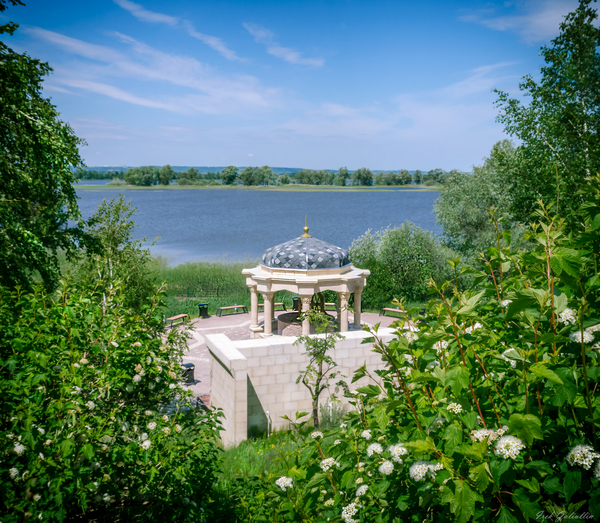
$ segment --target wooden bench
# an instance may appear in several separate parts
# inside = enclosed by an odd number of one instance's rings
[[[230,311],[234,313],[238,313],[238,309],[242,309],[241,313],[242,312],[247,313],[248,311],[246,306],[242,305],[232,305],[234,306],[219,307],[217,310],[216,315],[220,317],[221,317],[223,312],[225,312]]]
[[[379,315],[381,315],[385,316],[387,312],[397,314],[401,315],[397,317],[400,317],[406,314],[406,311],[402,309],[396,308],[382,308],[380,311]]]
[[[189,314],[180,314],[166,319],[165,321],[169,321],[171,322],[170,327],[172,328],[175,321],[181,320],[181,323],[183,323],[188,315]]]
[[[278,310],[287,311],[287,309],[283,302],[278,302],[273,304],[274,306],[274,310],[277,310],[278,305],[280,307],[282,307]],[[258,305],[259,309],[262,307],[264,307],[264,303],[259,303]]]

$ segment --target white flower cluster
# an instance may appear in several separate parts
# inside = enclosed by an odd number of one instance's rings
[[[333,444],[335,447],[335,445],[339,445],[341,442],[341,440],[337,439],[336,439]]]
[[[410,477],[415,481],[424,481],[428,475],[432,478],[434,478],[437,471],[442,469],[443,467],[442,463],[437,463],[433,464],[423,460],[417,462],[413,464],[409,470]]]
[[[324,506],[333,506],[334,504],[334,500],[332,497],[324,502]]]
[[[590,333],[600,332],[600,324],[598,324],[587,328],[586,331]]]
[[[592,343],[594,340],[594,335],[587,330],[583,330],[583,336],[580,331],[576,331],[570,334],[570,339],[574,342],[579,344],[583,343],[588,344]]]
[[[315,439],[319,438],[323,438],[323,433],[320,431],[316,430],[311,433],[311,438]]]
[[[392,457],[392,460],[398,463],[403,463],[401,456],[408,455],[408,450],[404,447],[402,443],[398,443],[387,448],[390,453]]]
[[[370,440],[371,438],[371,431],[369,430],[365,430],[361,433],[361,437],[367,440]]]
[[[512,304],[512,300],[507,299],[505,300],[504,300],[499,304],[503,307],[507,307],[511,302]]]
[[[293,482],[291,478],[284,476],[280,478],[275,482],[277,486],[278,486],[284,491],[288,488],[292,488],[293,486]]]
[[[26,449],[25,446],[20,443],[16,443],[14,447],[14,452],[18,455],[22,455]]]
[[[495,441],[499,437],[496,431],[488,429],[481,429],[474,431],[472,431],[471,436],[471,440],[481,442],[487,438],[488,443]]]
[[[462,411],[462,406],[458,404],[453,402],[448,405],[447,409],[452,412],[456,414],[460,414]]]
[[[571,449],[567,457],[567,460],[570,465],[578,465],[582,467],[586,470],[590,469],[595,459],[600,458],[600,454],[596,453],[593,447],[584,445],[579,445]]]
[[[141,447],[146,450],[148,450],[151,446],[151,442],[148,438],[141,443]]]
[[[367,491],[368,489],[368,485],[362,485],[357,489],[356,493],[356,497],[360,497],[364,495]]]
[[[433,346],[436,350],[438,355],[441,355],[449,345],[448,341],[443,340],[435,343]]]
[[[403,332],[402,335],[410,344],[418,339],[418,336],[413,332],[409,330]]]
[[[335,465],[335,466],[339,467],[340,466],[338,462],[336,462],[334,458],[327,458],[323,460],[322,460],[320,464],[320,466],[324,472],[326,472]]]
[[[594,474],[597,479],[600,479],[600,461],[598,461],[596,465],[594,470]]]
[[[372,443],[367,449],[367,454],[370,458],[374,453],[378,454],[382,454],[383,450],[382,446],[378,443]]]
[[[436,430],[442,427],[447,420],[446,419],[441,417],[437,417],[431,425],[430,428],[432,430]]]
[[[18,478],[20,474],[18,469],[13,467],[9,471],[10,475],[13,480]]]
[[[378,469],[380,473],[385,475],[389,475],[393,472],[394,468],[394,466],[392,462],[387,460],[380,465]]]
[[[505,459],[512,458],[510,459],[515,459],[521,450],[525,448],[525,446],[519,438],[510,435],[508,436],[504,436],[499,439],[496,445],[495,454],[504,458]]]
[[[573,309],[567,308],[560,314],[559,313],[558,320],[561,323],[570,324],[574,325],[577,324],[577,315],[576,313]]]
[[[341,516],[345,523],[357,523],[359,522],[352,517],[353,516],[358,512],[357,504],[356,503],[352,503],[347,506],[343,508]]]
[[[154,430],[155,429],[157,425],[156,422],[151,422],[147,424],[147,428],[150,430]]]
[[[466,333],[470,333],[475,330],[482,328],[483,326],[481,323],[477,322],[472,326],[468,327],[465,330]]]

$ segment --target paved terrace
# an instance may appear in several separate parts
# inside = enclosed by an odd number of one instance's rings
[[[188,349],[183,358],[183,363],[193,363],[195,367],[195,384],[186,386],[207,404],[210,405],[210,368],[209,355],[204,336],[208,334],[225,334],[232,340],[251,339],[249,326],[251,322],[250,313],[226,314],[221,317],[213,316],[206,318],[193,319],[187,326],[192,336],[188,341]],[[380,316],[374,313],[366,313],[362,312],[361,317],[363,324],[374,325],[379,322],[382,327],[389,327],[396,318],[388,316]],[[259,314],[259,321],[263,321],[264,316]],[[349,313],[349,321],[353,322],[353,317]],[[182,328],[180,324],[172,328]],[[351,323],[350,329],[354,328]]]

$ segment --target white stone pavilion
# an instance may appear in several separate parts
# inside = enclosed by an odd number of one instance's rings
[[[305,226],[303,235],[294,239],[266,250],[262,257],[262,263],[253,268],[243,270],[251,295],[251,329],[254,338],[273,336],[272,325],[274,313],[274,296],[277,291],[286,290],[298,295],[300,299],[300,309],[304,311],[309,310],[314,297],[325,290],[331,290],[337,293],[337,322],[340,332],[347,332],[349,328],[348,309],[350,295],[354,292],[354,314],[353,329],[361,329],[361,292],[371,271],[356,268],[351,264],[346,250],[317,239],[308,234],[309,228]],[[258,323],[258,293],[264,297],[264,322],[262,326]],[[308,335],[310,331],[309,321],[305,319],[302,323],[302,335]]]

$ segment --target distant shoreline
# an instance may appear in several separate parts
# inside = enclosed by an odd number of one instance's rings
[[[417,192],[426,191],[438,191],[441,186],[368,186],[349,186],[345,187],[322,185],[318,186],[293,184],[295,185],[268,186],[218,185],[179,185],[175,184],[167,185],[140,186],[127,184],[114,184],[111,183],[103,185],[86,185],[72,184],[75,189],[105,189],[164,190],[200,190],[204,189],[233,190],[273,191],[296,192],[342,192],[346,191],[357,192],[378,192],[401,191],[413,191]]]

